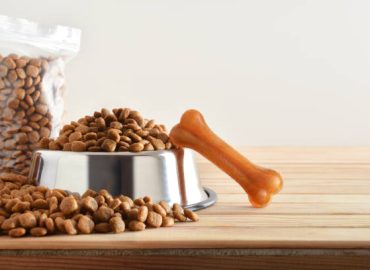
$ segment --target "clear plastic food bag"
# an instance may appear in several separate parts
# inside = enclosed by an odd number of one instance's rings
[[[39,140],[43,137],[53,137],[58,135],[64,110],[64,99],[65,81],[64,72],[65,64],[78,53],[80,45],[80,29],[61,26],[44,26],[27,20],[0,16],[0,174],[10,172],[28,175],[32,152],[37,147]]]

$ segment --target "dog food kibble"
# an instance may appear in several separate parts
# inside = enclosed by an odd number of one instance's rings
[[[39,147],[45,149],[82,152],[80,151],[101,152],[127,152],[125,151],[136,152],[170,149],[174,147],[171,142],[164,126],[155,124],[153,120],[144,119],[139,112],[125,108],[121,108],[110,111],[104,108],[90,116],[86,116],[77,121],[73,121],[62,128],[58,137],[50,140],[47,136],[39,141]],[[41,134],[35,133],[34,141],[38,141]]]
[[[27,235],[38,237],[55,234],[65,234],[69,235],[99,233],[123,233],[126,228],[130,231],[142,231],[148,228],[170,227],[174,225],[176,220],[182,222],[188,220],[195,221],[199,219],[197,214],[188,209],[184,209],[178,204],[174,204],[172,208],[164,201],[155,204],[151,197],[147,196],[133,200],[129,197],[122,195],[114,197],[104,188],[98,192],[90,189],[81,195],[58,189],[49,189],[45,187],[27,184],[27,178],[16,174],[7,173],[0,175],[0,234],[5,233],[12,237],[21,237]]]
[[[0,172],[8,172],[17,173],[28,176],[31,159],[32,151],[38,147],[39,140],[43,137],[47,138],[53,133],[57,132],[62,111],[63,102],[61,102],[64,89],[63,61],[57,58],[53,59],[44,57],[34,58],[12,54],[4,57],[0,55],[0,164]]]

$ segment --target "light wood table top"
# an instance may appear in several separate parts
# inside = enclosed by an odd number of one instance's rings
[[[258,253],[268,255],[281,254],[285,252],[308,254],[317,251],[320,256],[331,250],[335,252],[349,252],[356,249],[358,253],[370,251],[370,148],[256,148],[240,147],[239,149],[251,160],[257,164],[275,169],[283,175],[284,187],[280,194],[276,195],[270,205],[262,209],[256,209],[251,207],[243,190],[230,178],[203,158],[198,157],[198,164],[202,185],[212,189],[218,193],[218,202],[210,208],[199,211],[200,221],[195,223],[180,223],[171,228],[148,230],[139,233],[129,232],[121,234],[68,236],[55,236],[40,238],[31,238],[11,239],[7,237],[0,237],[0,248],[3,253],[26,250],[30,252],[40,250],[47,252],[62,249],[66,252],[73,249],[79,252],[90,250],[94,252],[134,252],[138,254],[146,250],[152,254],[166,255],[178,251],[189,255],[204,251],[206,256],[214,254],[233,254],[239,256]]]

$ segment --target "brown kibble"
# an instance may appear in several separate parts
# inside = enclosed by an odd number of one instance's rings
[[[95,226],[95,231],[99,233],[107,233],[111,232],[111,227],[109,223],[105,222],[97,224]]]
[[[85,134],[85,140],[88,140],[86,141],[91,140],[97,140],[97,134],[93,132],[88,132],[90,133]]]
[[[172,209],[173,211],[177,211],[178,212],[183,213],[184,211],[180,204],[176,203],[174,203]]]
[[[134,152],[139,152],[143,150],[144,149],[144,145],[143,144],[138,142],[139,143],[134,143],[130,145],[129,150],[129,151]]]
[[[167,202],[162,200],[162,201],[159,202],[159,205],[162,206],[162,207],[166,212],[168,215],[171,211],[171,209],[168,203]]]
[[[161,215],[153,211],[149,211],[148,216],[146,222],[147,225],[151,227],[157,228],[161,226],[163,220]]]
[[[45,115],[48,111],[48,106],[45,104],[37,104],[35,107],[36,112],[42,115]]]
[[[49,205],[47,201],[43,199],[39,199],[35,200],[32,204],[32,207],[38,209],[48,209],[49,207]]]
[[[178,211],[173,211],[173,214],[174,218],[181,222],[185,222],[187,218],[186,217],[185,215]]]
[[[149,196],[144,196],[143,199],[145,203],[153,203],[153,201],[151,197]]]
[[[15,229],[11,229],[8,234],[10,235],[8,236],[15,238],[24,236],[26,233],[26,229],[22,228],[13,228]]]
[[[90,212],[95,212],[98,208],[98,204],[95,199],[89,196],[85,196],[87,197],[82,198],[81,203],[81,207],[86,210]]]
[[[199,219],[198,215],[194,212],[189,209],[184,209],[184,215],[188,218],[194,222],[198,221]]]
[[[77,152],[81,152],[86,151],[86,144],[84,142],[80,141],[73,141],[71,144],[71,150]]]
[[[43,227],[34,227],[36,228],[32,228],[30,231],[30,234],[33,236],[37,237],[41,237],[47,235],[47,229]]]
[[[138,198],[134,200],[134,204],[138,206],[142,206],[145,205],[145,202],[143,198]]]
[[[155,150],[163,150],[165,149],[165,145],[162,140],[151,137],[147,139],[151,142],[151,143],[153,146]]]
[[[20,103],[19,99],[10,99],[12,100],[8,100],[8,107],[15,110],[18,109]]]
[[[104,130],[106,128],[106,124],[104,118],[100,117],[95,120],[97,126],[99,130]]]
[[[77,233],[77,231],[75,227],[75,223],[74,220],[70,219],[66,219],[65,221],[64,219],[64,228],[67,234],[72,235],[76,235]]]
[[[130,205],[129,203],[125,201],[126,202],[122,202],[120,206],[121,210],[124,212],[122,213],[128,214],[131,209]]]
[[[26,94],[25,90],[23,88],[19,88],[14,90],[15,95],[19,100],[23,100]]]
[[[125,231],[125,224],[122,219],[121,217],[112,217],[109,222],[111,227],[112,232],[117,233],[121,233]]]
[[[77,227],[80,233],[85,234],[89,234],[93,232],[95,224],[94,223],[90,217],[83,215],[85,216],[80,217],[78,221]]]
[[[140,206],[137,213],[137,219],[138,221],[145,222],[148,216],[148,207],[146,206]]]
[[[141,231],[145,230],[146,226],[145,223],[135,220],[133,220],[129,222],[129,226],[128,226],[130,231]]]
[[[138,218],[138,210],[139,212],[138,208],[132,208],[128,213],[127,215],[129,220],[137,220]]]
[[[174,218],[167,216],[163,218],[162,225],[160,226],[165,227],[169,227],[173,226],[175,222],[174,223]]]
[[[55,225],[58,230],[58,231],[63,233],[65,232],[64,223],[64,218],[60,217],[56,217],[54,221],[55,223]]]
[[[119,209],[122,202],[117,198],[116,198],[110,203],[109,207],[110,205],[110,208],[114,210],[115,211]]]
[[[1,229],[7,231],[5,230],[10,230],[16,228],[18,224],[17,220],[14,218],[9,218],[5,220],[4,220],[1,225]]]
[[[153,204],[152,208],[154,209],[152,210],[159,214],[163,217],[166,217],[167,213],[166,211],[161,205],[157,204]]]
[[[94,217],[99,221],[104,222],[110,221],[108,220],[113,216],[114,212],[111,208],[105,206],[102,206],[94,213]]]
[[[24,201],[22,202],[18,202],[12,207],[11,211],[13,212],[17,212],[21,213],[27,210],[30,210],[30,206],[31,206],[30,202]]]
[[[71,142],[77,141],[81,139],[82,139],[82,133],[77,131],[75,132],[74,132],[70,134],[68,139],[70,143]]]
[[[116,142],[117,144],[120,140],[120,137],[119,130],[113,129],[109,129],[111,130],[108,130],[107,134],[107,138],[112,140]]]
[[[7,66],[3,65],[0,65],[0,77],[5,77],[7,75],[8,71],[8,70]]]
[[[101,146],[102,149],[107,152],[114,152],[117,145],[116,142],[110,139],[105,139],[103,142],[103,144]]]
[[[60,207],[60,209],[65,215],[69,215],[73,213],[78,209],[78,205],[76,200],[73,196],[69,196],[65,198],[64,198],[61,203],[59,207]]]
[[[54,213],[58,211],[59,211],[58,201],[57,197],[53,196],[49,199],[49,209],[50,213]]]
[[[49,234],[50,234],[54,233],[55,229],[54,220],[51,218],[47,218],[45,221],[45,226]]]
[[[21,227],[26,228],[32,228],[36,226],[37,225],[37,221],[35,215],[29,212],[22,214],[18,216],[18,221]]]
[[[28,65],[26,69],[26,73],[27,75],[32,77],[35,78],[37,77],[40,71],[41,70],[37,67],[32,65]]]

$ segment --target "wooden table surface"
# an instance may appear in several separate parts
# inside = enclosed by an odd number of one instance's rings
[[[110,268],[119,267],[124,263],[135,268],[138,262],[141,267],[152,266],[154,261],[166,258],[172,267],[181,269],[197,257],[197,263],[192,263],[193,269],[197,266],[218,268],[226,265],[231,269],[252,265],[257,269],[266,269],[273,265],[277,269],[293,266],[295,261],[300,262],[306,261],[307,269],[323,267],[355,266],[366,268],[369,264],[370,252],[370,148],[242,148],[240,150],[251,160],[258,164],[278,170],[284,177],[284,187],[280,194],[276,195],[268,207],[261,209],[252,208],[243,190],[230,178],[203,158],[198,157],[198,166],[202,184],[218,193],[218,202],[210,208],[199,211],[200,221],[195,223],[176,224],[175,227],[150,230],[138,233],[129,232],[121,234],[68,236],[54,236],[42,238],[31,238],[11,239],[7,237],[0,237],[0,253],[6,262],[15,264],[20,259],[13,255],[27,255],[29,260],[37,258],[41,254],[53,258],[67,257],[70,262],[89,255],[91,266],[96,265],[95,259],[103,255],[107,258],[116,258],[111,260]],[[43,265],[38,258],[39,269]],[[139,260],[144,256],[149,260]]]

